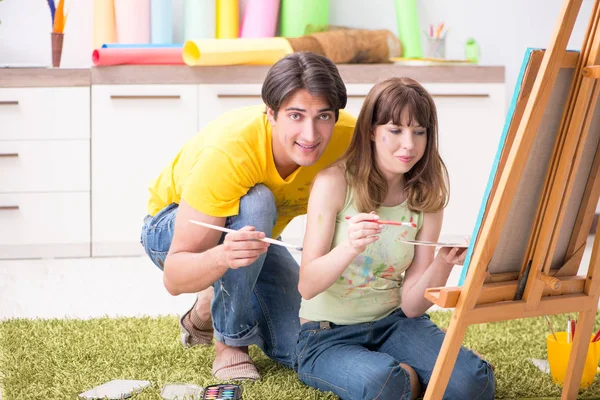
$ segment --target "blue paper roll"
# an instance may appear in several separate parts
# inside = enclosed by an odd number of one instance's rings
[[[150,10],[151,44],[167,44],[172,43],[173,39],[172,10],[172,0],[151,0],[151,6]]]
[[[112,44],[103,44],[101,48],[182,48],[184,44],[134,44],[110,43]]]

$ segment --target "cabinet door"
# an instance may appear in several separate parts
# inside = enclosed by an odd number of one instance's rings
[[[90,146],[89,139],[83,140],[43,140],[21,141],[8,141],[0,142],[0,193],[49,192],[85,191],[89,193],[90,187]]]
[[[105,85],[92,87],[92,256],[135,255],[143,253],[139,240],[143,218],[147,214],[148,185],[174,158],[183,144],[197,132],[197,85]]]
[[[68,257],[90,257],[90,197],[89,192],[57,192],[55,193],[10,193],[0,194],[0,226],[4,229],[0,229],[0,259],[39,258]]]
[[[202,84],[198,86],[198,126],[200,130],[214,119],[220,115],[231,110],[260,104],[264,104],[261,97],[261,84]]]
[[[90,135],[90,87],[53,87],[51,88],[0,88],[0,140],[63,139],[87,139]]]

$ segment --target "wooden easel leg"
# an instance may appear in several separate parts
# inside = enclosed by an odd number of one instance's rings
[[[587,353],[596,313],[597,309],[591,309],[579,313],[577,327],[575,336],[570,356],[566,375],[561,399],[575,399],[577,396]],[[598,297],[596,297],[596,305],[598,301]]]
[[[456,315],[458,310],[455,310],[449,326],[439,354],[430,380],[423,400],[435,400],[442,399],[446,389],[465,335],[468,324],[464,322],[465,318],[460,318]]]

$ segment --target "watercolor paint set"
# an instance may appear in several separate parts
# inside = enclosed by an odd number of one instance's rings
[[[238,385],[232,384],[218,384],[214,385],[206,386],[202,399],[205,400],[237,400],[242,399],[242,387]]]

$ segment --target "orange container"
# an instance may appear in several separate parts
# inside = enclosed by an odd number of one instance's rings
[[[553,335],[549,334],[546,339],[549,365],[552,378],[554,382],[562,386],[564,382],[572,346],[573,342],[567,343],[567,332],[556,332],[556,336],[558,341],[554,339]],[[582,376],[580,384],[580,388],[587,388],[593,382],[597,369],[600,358],[600,341],[592,342],[593,336],[591,336]]]

